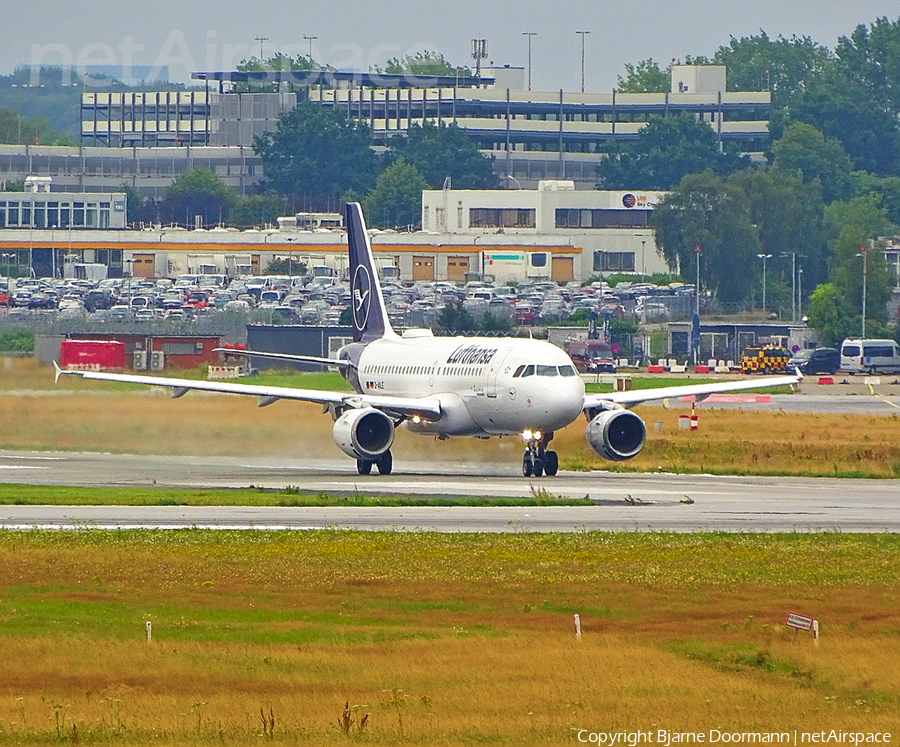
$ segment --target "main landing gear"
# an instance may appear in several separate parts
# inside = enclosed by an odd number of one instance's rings
[[[388,475],[392,472],[393,461],[391,452],[389,449],[376,460],[367,460],[357,459],[357,467],[359,475],[370,475],[373,464],[377,466],[379,474],[384,475]]]
[[[547,450],[547,447],[554,436],[553,432],[546,434],[526,431],[523,435],[526,445],[526,451],[523,458],[523,476],[528,477],[540,477],[544,474],[551,477],[556,475],[559,467],[558,456],[555,451]]]

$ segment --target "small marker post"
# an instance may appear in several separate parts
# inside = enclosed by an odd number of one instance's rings
[[[152,640],[152,625],[151,621],[147,621],[146,624],[146,629],[147,641],[149,644]]]
[[[582,640],[582,636],[580,618],[580,614],[575,614],[574,619],[576,635],[576,640]]]
[[[812,630],[814,634],[814,644],[817,645],[819,644],[819,624],[817,620],[813,620]]]

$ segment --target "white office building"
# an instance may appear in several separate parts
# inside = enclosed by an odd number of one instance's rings
[[[649,227],[649,215],[665,192],[576,190],[571,181],[541,181],[536,190],[432,190],[423,192],[422,225],[424,232],[461,236],[484,237],[493,242],[499,233],[507,236],[506,242],[526,244],[523,236],[529,236],[537,243],[549,244],[563,241],[578,250],[579,267],[573,268],[575,277],[581,280],[598,273],[629,272],[648,275],[670,270],[656,247],[654,231]]]

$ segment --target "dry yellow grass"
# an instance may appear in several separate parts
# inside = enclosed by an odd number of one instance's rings
[[[253,398],[193,393],[173,402],[165,391],[120,391],[104,383],[67,379],[58,387],[21,394],[31,381],[46,386],[53,373],[29,360],[22,360],[0,375],[0,408],[14,416],[15,427],[5,429],[0,437],[0,448],[19,450],[56,450],[205,455],[339,456],[331,437],[331,421],[316,405],[284,402],[260,409]],[[582,419],[557,434],[555,444],[564,469],[612,469],[646,471],[697,471],[775,474],[862,474],[887,477],[900,477],[900,416],[803,415],[774,412],[712,410],[699,413],[700,428],[696,433],[678,429],[678,411],[643,406],[635,411],[648,423],[648,444],[636,459],[615,465],[601,459],[590,450],[584,438],[585,423]],[[522,447],[516,438],[481,441],[463,438],[443,442],[411,435],[400,429],[394,451],[397,461],[455,460],[460,459],[518,464]],[[654,420],[663,422],[662,433],[653,429]]]
[[[897,731],[900,690],[900,608],[896,603],[898,558],[893,538],[822,537],[744,538],[603,535],[482,537],[348,533],[83,533],[75,535],[4,534],[0,556],[0,744],[55,742],[58,719],[64,740],[74,724],[85,743],[157,744],[255,743],[265,738],[259,712],[276,714],[275,742],[316,744],[345,739],[337,723],[346,702],[370,719],[359,740],[368,744],[574,744],[574,730]],[[814,647],[810,635],[794,635],[782,625],[788,611],[807,613],[823,621],[822,644]],[[572,610],[581,612],[585,638],[574,641]],[[154,621],[154,643],[144,642],[144,620]]]

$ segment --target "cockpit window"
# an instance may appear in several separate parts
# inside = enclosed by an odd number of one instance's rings
[[[573,366],[569,365],[559,366],[558,368],[560,376],[568,377],[572,377],[577,375],[577,374]]]
[[[522,375],[523,379],[524,377],[533,376],[535,373],[535,365],[527,365]]]
[[[521,364],[516,370],[513,375],[513,378],[517,378],[521,376],[525,368],[525,364]]]
[[[544,365],[537,365],[537,376],[555,376],[559,375],[558,371],[556,366]]]

